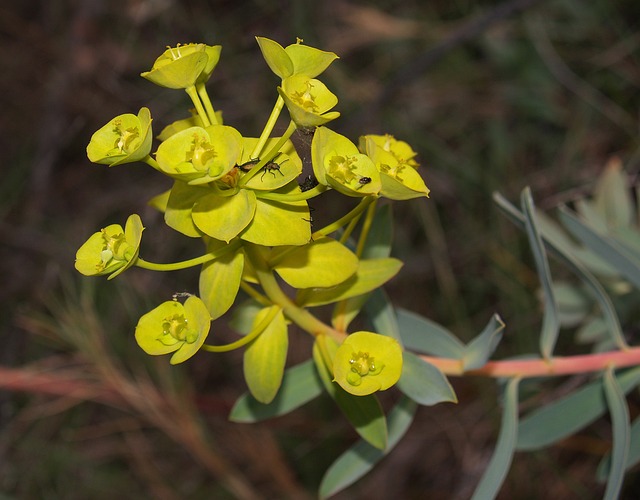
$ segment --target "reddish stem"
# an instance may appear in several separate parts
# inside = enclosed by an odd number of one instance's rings
[[[566,375],[590,372],[601,371],[610,366],[617,368],[640,365],[640,346],[622,351],[615,351],[565,357],[555,357],[548,359],[541,359],[489,361],[481,368],[465,371],[461,360],[424,356],[420,356],[426,361],[436,366],[447,375],[469,375],[493,377],[497,378],[518,376],[523,378]]]

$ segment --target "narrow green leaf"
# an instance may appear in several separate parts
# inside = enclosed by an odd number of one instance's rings
[[[254,423],[286,414],[314,399],[322,393],[323,387],[312,359],[285,370],[280,389],[270,404],[262,404],[249,393],[242,395],[235,403],[230,413],[229,420],[240,423]]]
[[[594,203],[609,227],[627,227],[632,223],[633,217],[633,202],[629,188],[629,182],[623,169],[619,158],[612,158],[607,164],[605,170],[599,177],[595,188],[594,199]]]
[[[440,325],[415,313],[401,309],[397,309],[397,315],[398,327],[402,341],[406,349],[447,358],[460,359],[465,355],[465,345],[449,331]]]
[[[457,398],[454,391],[446,377],[438,368],[425,361],[411,352],[405,351],[403,354],[403,365],[401,377],[397,385],[403,393],[421,405],[427,406],[431,406],[441,402],[457,402]]]
[[[552,236],[543,229],[542,234],[543,241],[553,255],[569,267],[586,286],[592,296],[598,303],[603,313],[605,321],[607,322],[607,328],[612,338],[618,347],[622,349],[629,348],[622,332],[618,317],[612,302],[604,289],[596,279],[575,257],[572,252],[563,250],[562,244],[558,244]],[[510,203],[498,193],[494,193],[494,200],[498,206],[503,212],[513,223],[522,228],[524,225],[524,216]]]
[[[607,409],[607,404],[602,387],[602,380],[598,379],[569,395],[531,413],[520,422],[517,449],[527,451],[540,449],[573,434],[591,423],[604,414]],[[616,378],[624,394],[626,394],[640,382],[640,368],[635,368],[623,372]]]
[[[247,346],[244,354],[243,367],[245,380],[252,395],[259,401],[266,404],[270,403],[275,397],[280,387],[284,373],[284,369],[288,350],[288,338],[287,325],[282,310],[279,310],[261,334]],[[262,310],[256,317],[256,325],[269,315],[276,306],[272,306]]]
[[[553,283],[545,250],[537,224],[534,204],[529,187],[522,190],[521,201],[522,210],[525,216],[525,226],[531,248],[534,258],[538,275],[541,283],[544,296],[544,310],[539,342],[542,356],[546,359],[551,357],[556,343],[560,327],[558,313],[558,307],[554,295]]]
[[[377,209],[367,236],[361,257],[364,259],[384,258],[390,256],[393,236],[393,228],[392,205],[388,204]]]
[[[612,265],[627,279],[640,289],[640,262],[625,248],[614,240],[604,235],[598,233],[590,227],[581,221],[567,209],[563,207],[559,210],[560,217],[567,229],[586,246],[596,254],[607,261]]]
[[[604,390],[612,421],[613,439],[613,446],[611,456],[610,470],[604,497],[607,500],[613,500],[617,499],[623,483],[625,471],[625,465],[628,457],[630,432],[629,413],[625,397],[617,381],[612,367],[609,367],[604,374]]]
[[[389,431],[389,438],[387,447],[384,451],[374,447],[365,441],[361,440],[338,457],[326,472],[322,480],[319,490],[319,498],[327,498],[343,490],[365,475],[385,456],[393,449],[408,430],[413,420],[417,407],[416,403],[408,397],[403,397],[390,412],[388,417]]]
[[[402,340],[399,331],[398,321],[395,310],[383,288],[379,288],[369,295],[368,300],[364,306],[367,315],[373,326],[373,330],[381,334],[389,336],[394,338],[402,344]]]
[[[397,274],[402,266],[402,262],[393,258],[376,259],[360,260],[357,272],[353,276],[337,286],[329,288],[310,288],[300,290],[297,295],[297,304],[308,307],[321,305],[335,302],[367,293],[381,286]]]
[[[502,337],[502,333],[505,326],[500,317],[495,313],[481,333],[470,342],[465,348],[462,358],[463,366],[465,371],[479,368],[485,365],[495,350]]]
[[[640,462],[640,418],[636,418],[630,427],[629,448],[629,452],[625,466],[626,471]],[[597,475],[598,481],[602,482],[606,481],[610,471],[611,457],[608,453],[602,460],[598,466]]]
[[[384,449],[387,444],[387,423],[381,406],[378,399],[375,395],[357,396],[348,393],[333,381],[333,377],[326,364],[317,341],[313,345],[313,358],[321,381],[327,392],[333,399],[359,435],[372,446],[379,449]]]
[[[500,432],[498,438],[495,450],[488,467],[485,472],[473,495],[472,500],[485,500],[492,499],[496,497],[507,474],[511,464],[515,448],[516,442],[518,422],[518,390],[519,378],[512,378],[506,385],[504,397],[504,405]]]

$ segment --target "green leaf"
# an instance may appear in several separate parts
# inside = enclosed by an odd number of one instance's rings
[[[318,373],[327,393],[331,396],[355,430],[370,445],[378,449],[384,449],[387,444],[387,423],[381,406],[376,396],[372,394],[363,396],[356,396],[348,393],[333,381],[333,377],[326,363],[319,344],[323,339],[316,338],[313,349],[313,357]],[[325,338],[328,342],[332,342]]]
[[[565,207],[560,210],[560,217],[569,231],[586,245],[589,249],[612,265],[627,279],[637,288],[640,289],[640,263],[631,252],[611,238],[598,233],[569,212]]]
[[[254,217],[240,236],[243,240],[266,246],[297,245],[306,245],[311,239],[311,229],[309,221],[309,209],[306,201],[283,202],[268,200],[258,198]],[[277,191],[285,194],[294,189],[300,189],[295,181]]]
[[[263,332],[246,347],[243,360],[244,376],[249,390],[255,399],[262,403],[268,404],[275,398],[282,381],[288,348],[287,325],[282,310],[279,310]],[[256,325],[271,313],[272,309],[279,306],[272,306],[262,310],[256,317]]]
[[[193,207],[192,217],[196,227],[206,234],[216,239],[228,242],[239,234],[242,230],[246,228],[252,220],[256,211],[257,204],[255,195],[252,191],[241,189],[233,196],[220,196],[214,193],[205,195],[197,201]]]
[[[462,361],[465,371],[470,370],[477,369],[485,365],[495,350],[502,337],[502,335],[505,325],[497,314],[494,315],[481,333],[466,346]]]
[[[320,74],[338,57],[335,53],[323,51],[316,48],[304,45],[301,42],[287,46],[284,50],[289,56],[293,64],[293,73],[306,75],[310,78],[314,78]]]
[[[536,265],[537,272],[540,279],[544,296],[544,307],[543,318],[539,340],[542,356],[546,359],[551,358],[556,343],[560,328],[557,304],[554,295],[554,289],[545,249],[536,222],[535,209],[530,189],[525,187],[521,195],[521,202],[522,210],[525,216],[525,226],[529,241]]]
[[[308,307],[321,305],[330,303],[356,296],[369,292],[381,286],[398,273],[403,263],[395,258],[384,258],[382,259],[374,259],[360,260],[357,272],[350,278],[344,282],[334,287],[328,288],[313,288],[303,289],[298,292],[296,301],[299,305]]]
[[[293,74],[293,63],[284,48],[278,43],[273,40],[263,37],[256,37],[256,39],[264,58],[271,70],[282,79],[284,79]]]
[[[227,253],[215,260],[204,264],[199,279],[199,287],[200,295],[207,307],[213,319],[217,319],[225,313],[234,303],[239,290],[244,266],[244,254],[240,251],[236,253]],[[206,249],[210,252],[224,245],[224,243],[213,240]]]
[[[629,435],[629,452],[625,466],[626,471],[640,462],[640,418],[636,418],[630,428]],[[597,477],[598,481],[603,482],[606,480],[610,472],[611,460],[611,455],[607,454],[599,464],[597,472]]]
[[[534,411],[521,421],[519,428],[518,443],[517,448],[524,451],[540,449],[573,434],[591,423],[601,416],[607,409],[607,404],[603,390],[602,379],[598,380],[538,410]],[[640,368],[635,368],[623,372],[617,378],[622,391],[626,394],[640,382]]]
[[[630,427],[629,420],[629,411],[626,403],[625,396],[618,384],[612,367],[609,367],[604,374],[604,391],[612,422],[613,436],[613,447],[611,457],[610,470],[604,497],[607,500],[613,500],[617,499],[621,489],[624,478],[625,468],[629,450]]]
[[[618,317],[612,302],[604,289],[596,279],[575,257],[572,253],[562,249],[562,244],[557,244],[553,237],[542,228],[542,238],[549,251],[571,269],[582,281],[586,285],[587,289],[598,303],[604,315],[604,318],[607,323],[607,329],[617,346],[622,349],[629,348],[622,332]],[[524,216],[504,198],[499,193],[494,193],[494,200],[502,211],[513,222],[521,228],[524,224]]]
[[[507,383],[504,394],[504,404],[501,427],[494,453],[484,474],[473,495],[472,500],[488,500],[496,497],[509,470],[515,449],[518,423],[518,392],[519,378],[513,378]]]
[[[210,191],[206,188],[191,186],[184,182],[175,180],[167,202],[164,218],[167,225],[177,231],[187,236],[199,238],[203,236],[203,232],[194,224],[192,216],[193,205]]]
[[[405,348],[414,351],[446,358],[461,359],[465,354],[465,345],[454,335],[448,330],[436,323],[415,313],[401,309],[397,309],[397,315],[398,325],[401,338]]]
[[[403,367],[401,377],[398,383],[399,389],[406,395],[421,405],[431,406],[441,402],[457,402],[457,398],[453,389],[444,374],[436,367],[425,361],[411,352],[405,351],[403,357]]]
[[[328,287],[338,285],[354,275],[358,268],[358,257],[345,246],[332,238],[324,237],[300,247],[286,249],[283,257],[277,258],[274,267],[275,271],[290,285],[295,288]]]
[[[373,325],[373,329],[381,334],[387,335],[394,338],[402,344],[402,340],[400,334],[396,312],[387,295],[383,289],[379,288],[370,294],[364,307],[367,315]]]
[[[608,226],[612,228],[621,228],[628,227],[632,224],[633,218],[633,201],[629,189],[629,184],[619,158],[613,158],[607,165],[604,172],[599,178],[595,188],[594,199],[594,203],[598,210],[603,216],[606,221]]]
[[[327,498],[343,490],[365,475],[383,458],[393,449],[408,430],[413,420],[417,407],[414,401],[404,396],[391,410],[388,417],[389,431],[389,437],[388,444],[385,450],[381,450],[372,446],[364,440],[359,441],[337,458],[324,475],[319,490],[319,498]]]
[[[229,418],[232,421],[240,423],[254,423],[287,414],[314,399],[322,393],[323,387],[312,359],[287,369],[284,373],[281,386],[274,399],[268,404],[262,404],[249,393],[245,393],[237,400],[232,409]]]

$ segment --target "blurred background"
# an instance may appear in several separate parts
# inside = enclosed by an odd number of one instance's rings
[[[185,93],[159,88],[139,77],[170,44],[194,42],[223,45],[222,58],[208,87],[215,107],[244,135],[258,135],[275,100],[277,80],[262,59],[254,36],[267,36],[287,46],[300,36],[305,43],[340,55],[322,79],[340,100],[334,129],[355,141],[363,133],[389,133],[410,143],[419,154],[421,172],[431,190],[431,198],[396,204],[395,254],[407,264],[387,288],[393,302],[440,322],[466,341],[476,335],[496,311],[508,326],[497,357],[534,351],[541,317],[535,295],[538,282],[525,238],[498,213],[490,197],[495,190],[516,201],[522,188],[530,185],[539,208],[548,209],[588,191],[608,160],[617,155],[633,180],[639,172],[638,112],[640,104],[640,8],[635,0],[378,1],[328,0],[321,2],[290,1],[138,0],[24,0],[0,5],[0,278],[0,491],[4,498],[119,498],[313,498],[324,470],[356,437],[332,403],[324,397],[287,416],[257,426],[228,423],[228,410],[243,391],[241,353],[218,355],[202,353],[184,366],[169,367],[167,359],[148,359],[134,343],[133,330],[139,316],[178,291],[195,291],[197,272],[153,273],[134,268],[114,281],[81,277],[72,269],[76,249],[97,229],[139,213],[146,227],[142,253],[147,260],[168,262],[196,255],[201,249],[164,226],[162,219],[145,201],[168,188],[171,182],[143,164],[110,168],[89,163],[84,150],[92,133],[116,115],[150,107],[156,131],[185,115],[190,104]],[[500,414],[494,380],[452,379],[460,404],[421,408],[408,436],[372,473],[337,498],[469,498],[491,456]],[[543,453],[517,454],[500,498],[598,498],[604,489],[594,481],[595,466],[608,446],[608,427],[596,425]],[[290,363],[309,357],[309,340],[293,332]],[[344,207],[317,201],[314,217],[339,213]],[[637,473],[628,475],[624,498],[638,498]],[[214,330],[220,344],[233,338],[222,324]]]

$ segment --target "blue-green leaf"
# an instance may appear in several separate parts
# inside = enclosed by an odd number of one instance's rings
[[[542,408],[531,413],[520,422],[517,448],[524,451],[540,449],[573,434],[591,423],[604,414],[607,409],[607,404],[602,387],[602,379],[598,379],[578,390]],[[626,394],[640,382],[640,367],[625,371],[616,377],[622,391]]]
[[[552,253],[555,256],[571,269],[582,281],[586,285],[587,289],[598,303],[604,315],[604,318],[607,323],[607,329],[618,347],[622,349],[628,348],[628,346],[622,332],[618,317],[612,302],[604,289],[596,279],[575,257],[571,251],[566,251],[562,243],[557,243],[551,234],[542,229],[542,237],[545,244]],[[524,227],[524,216],[510,203],[498,193],[494,193],[494,200],[498,206],[509,219],[519,227]]]
[[[640,418],[636,418],[630,428],[629,439],[629,452],[625,466],[626,470],[640,463]],[[609,474],[611,461],[611,457],[608,453],[602,460],[598,466],[597,477],[599,481],[604,482]]]
[[[415,313],[401,309],[397,309],[397,315],[398,325],[401,338],[406,349],[427,354],[431,354],[442,357],[456,359],[461,359],[465,353],[465,345],[449,331],[440,325]]]
[[[485,365],[495,350],[502,337],[502,333],[505,326],[500,317],[495,314],[479,335],[475,338],[465,347],[462,359],[463,366],[465,371],[477,369]]]
[[[317,339],[313,347],[313,358],[321,381],[326,391],[333,399],[359,435],[372,446],[379,449],[384,449],[387,445],[387,422],[378,398],[373,394],[365,396],[355,396],[348,393],[332,380],[333,378],[327,367]]]
[[[395,338],[402,344],[402,340],[400,335],[396,312],[394,308],[383,289],[380,288],[372,292],[364,306],[366,313],[372,324],[375,332]]]
[[[259,403],[248,391],[237,400],[232,409],[229,417],[231,421],[242,423],[254,423],[289,413],[317,397],[322,393],[323,388],[312,359],[285,370],[280,389],[274,399],[268,404]]]
[[[472,500],[486,500],[495,498],[497,495],[510,467],[515,449],[518,423],[518,390],[519,378],[512,378],[506,385],[504,397],[504,405],[502,417],[501,427],[494,453],[488,466],[484,474],[473,495]]]
[[[397,385],[403,393],[421,405],[431,406],[441,402],[457,402],[457,398],[454,391],[446,377],[438,368],[410,352],[406,351],[403,354],[403,365],[401,377]]]
[[[589,226],[581,221],[564,207],[559,210],[560,217],[567,229],[586,246],[596,254],[612,265],[627,279],[640,289],[640,263],[631,252],[611,238],[597,232]]]
[[[537,227],[535,209],[530,189],[526,188],[522,191],[521,198],[521,204],[525,219],[525,227],[534,258],[538,275],[540,279],[544,296],[544,305],[543,320],[539,339],[541,354],[546,359],[550,358],[555,347],[560,327],[558,313],[558,307],[554,295],[553,283],[545,250],[540,233]]]
[[[367,473],[386,455],[393,449],[408,430],[413,420],[417,406],[415,402],[404,396],[390,412],[388,417],[389,433],[388,445],[384,451],[372,446],[364,440],[359,441],[345,452],[332,464],[323,477],[319,490],[320,499],[331,496],[348,487]]]
[[[604,374],[604,390],[612,421],[613,439],[613,446],[611,456],[610,470],[604,497],[607,500],[613,500],[617,499],[624,479],[625,469],[629,448],[630,427],[629,420],[629,413],[625,397],[617,381],[612,368],[610,366]]]

